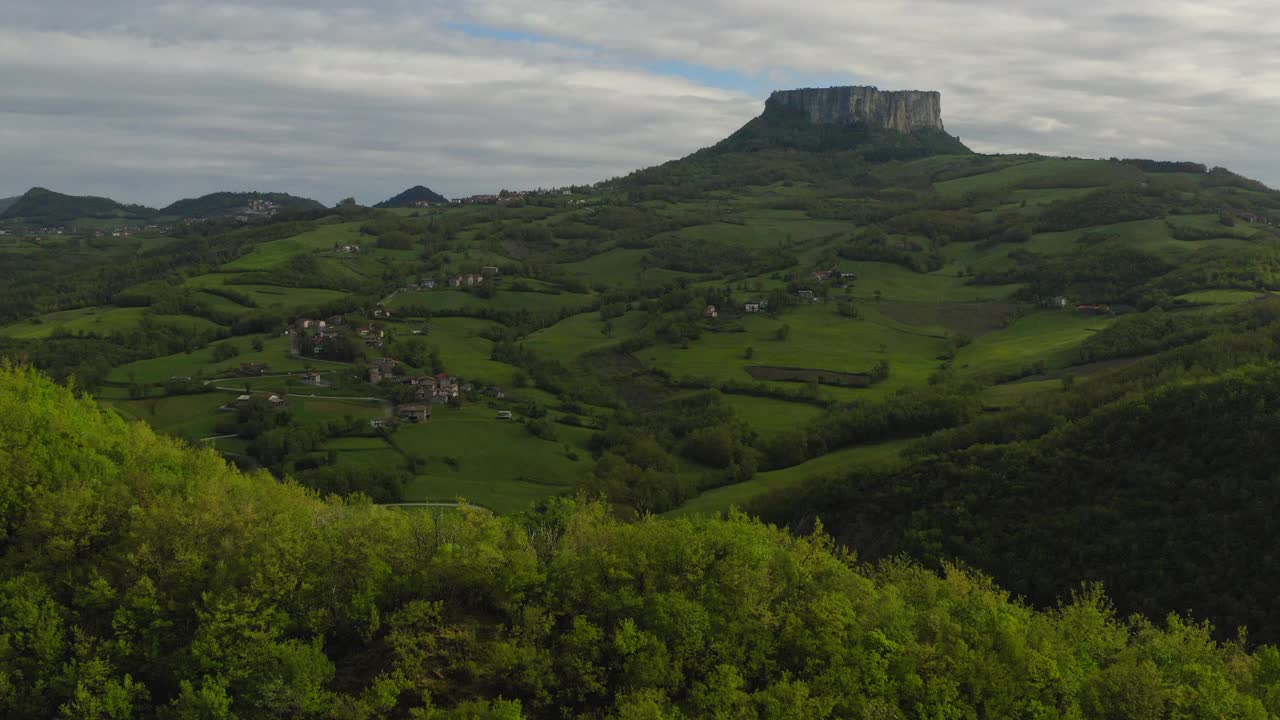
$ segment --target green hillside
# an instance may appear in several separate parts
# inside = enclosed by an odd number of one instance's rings
[[[1246,412],[1180,395],[1180,382],[1228,393],[1231,374],[1274,361],[1270,295],[1280,291],[1280,193],[1224,169],[1177,162],[973,154],[952,138],[806,126],[792,114],[769,111],[727,141],[679,160],[569,193],[533,192],[504,205],[435,205],[407,212],[346,204],[242,221],[225,217],[122,238],[21,233],[0,237],[0,355],[22,359],[93,394],[123,416],[216,450],[235,463],[327,494],[367,496],[380,503],[457,501],[508,515],[579,492],[604,501],[617,518],[724,513],[739,505],[803,531],[821,516],[849,548],[869,558],[908,552],[925,565],[960,559],[1045,609],[1081,582],[1104,580],[1121,613],[1195,612],[1230,634],[1239,624],[1266,641],[1280,632],[1264,602],[1270,584],[1246,582],[1233,557],[1271,544],[1245,500],[1272,495],[1265,473],[1268,383],[1248,376],[1261,405]],[[1153,405],[1187,428],[1188,438],[1167,430],[1152,455],[1137,454]],[[1074,466],[1076,445],[1090,446],[1098,465]],[[1195,579],[1204,562],[1223,569],[1208,585]]]
[[[0,529],[0,638],[0,714],[10,717],[469,718],[595,718],[1104,717],[1269,718],[1280,712],[1280,650],[1213,641],[1210,628],[1175,615],[1157,620],[1118,616],[1098,588],[1062,584],[1064,601],[1049,611],[1031,610],[979,574],[951,567],[942,577],[901,560],[865,566],[835,547],[826,535],[800,538],[748,518],[617,521],[601,504],[564,500],[506,519],[471,508],[387,509],[362,500],[324,500],[296,485],[233,470],[212,452],[194,450],[116,417],[29,371],[0,367]]]
[[[15,197],[5,198],[0,198],[0,215],[21,198],[15,195]]]

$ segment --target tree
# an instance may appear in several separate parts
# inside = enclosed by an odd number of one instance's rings
[[[783,323],[782,325],[775,329],[774,338],[779,341],[784,341],[788,339],[792,328],[787,323]]]
[[[239,347],[232,343],[220,343],[214,347],[213,358],[214,362],[223,362],[239,355],[240,351]]]

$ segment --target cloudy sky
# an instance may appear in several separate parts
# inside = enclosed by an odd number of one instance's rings
[[[1280,185],[1280,152],[1270,144],[1280,128],[1280,16],[1269,1],[936,0],[932,2],[789,0],[366,0],[358,6],[326,0],[0,0],[0,198],[37,186],[157,205],[221,189],[282,190],[332,203],[348,195],[373,203],[420,182],[448,195],[595,181],[686,154],[727,135],[759,112],[770,89],[847,84],[942,91],[945,125],[976,151],[1196,159]]]

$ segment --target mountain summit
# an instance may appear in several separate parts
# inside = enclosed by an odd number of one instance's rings
[[[447,204],[448,200],[443,196],[422,185],[417,185],[387,200],[373,206],[380,209],[413,207],[429,204]]]
[[[882,91],[872,86],[844,86],[825,88],[807,88],[773,92],[766,104],[787,107],[803,112],[812,124],[845,126],[864,125],[906,133],[924,129],[944,131],[941,115],[941,94],[936,91]]]
[[[769,149],[806,151],[819,153],[852,151],[871,161],[900,160],[943,154],[971,154],[970,150],[955,137],[946,133],[941,116],[941,95],[935,91],[882,91],[874,87],[845,86],[775,91],[766,101],[763,113],[725,140],[708,150],[714,154],[729,152],[756,152]]]

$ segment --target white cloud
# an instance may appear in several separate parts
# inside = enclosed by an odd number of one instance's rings
[[[34,184],[155,204],[223,188],[282,189],[332,201],[349,194],[374,202],[420,181],[448,194],[601,179],[678,156],[720,139],[758,112],[768,85],[858,84],[942,90],[946,127],[976,149],[1102,156],[1148,153],[1226,165],[1266,180],[1280,181],[1280,159],[1268,146],[1280,125],[1280,61],[1269,52],[1280,35],[1280,20],[1262,0],[1201,2],[996,0],[861,3],[757,0],[441,0],[373,0],[356,7],[331,1],[80,0],[0,1],[0,196]],[[514,34],[463,32],[458,26],[483,26]],[[686,78],[646,68],[683,68]]]

